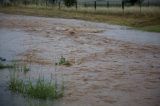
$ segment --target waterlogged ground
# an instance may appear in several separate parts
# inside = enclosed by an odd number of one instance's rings
[[[9,76],[12,70],[0,70],[0,106],[23,106],[21,105],[30,106],[160,106],[160,33],[153,33],[138,31],[125,27],[119,26],[115,26],[104,24],[68,19],[62,19],[38,17],[15,15],[0,14],[0,56],[6,58],[7,62],[16,61],[22,61],[31,64],[31,70],[25,76],[23,73],[19,73],[19,77],[24,77],[37,78],[41,75],[49,79],[51,75],[57,73],[58,81],[63,80],[64,78],[65,88],[65,93],[63,98],[54,101],[48,100],[47,101],[28,98],[24,98],[22,95],[11,93],[7,87],[7,81],[9,80]],[[57,62],[61,56],[64,56],[67,60],[71,62],[72,66],[68,67],[64,66],[58,66],[55,71],[55,62]]]

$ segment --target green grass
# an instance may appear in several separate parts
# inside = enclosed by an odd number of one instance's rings
[[[13,70],[19,72],[24,72],[25,74],[30,71],[31,71],[30,67],[26,64],[22,63],[14,63],[13,66]]]
[[[15,77],[11,77],[10,81],[9,82],[9,89],[13,92],[15,92],[23,94],[25,96],[29,96],[33,98],[44,99],[57,99],[63,96],[64,92],[64,88],[63,85],[59,91],[58,86],[58,85],[54,83],[51,81],[48,82],[43,79],[40,79],[40,78],[34,83],[31,81],[26,81],[26,82],[22,80]]]
[[[28,96],[33,98],[44,99],[57,99],[61,97],[63,97],[64,93],[64,84],[62,79],[62,84],[57,84],[57,78],[55,73],[55,80],[53,80],[53,78],[52,73],[50,80],[44,80],[44,77],[41,78],[39,75],[39,78],[35,80],[31,80],[29,76],[29,78],[26,77],[26,75],[25,78],[21,77],[23,76],[23,74],[20,78],[19,73],[21,73],[21,71],[25,76],[28,71],[31,71],[30,67],[21,63],[15,63],[12,71],[11,72],[10,81],[9,79],[8,85],[9,89],[13,92],[23,94],[21,95]]]
[[[22,6],[17,6],[15,7],[0,7],[0,12],[12,14],[16,14],[31,15],[36,16],[55,17],[61,18],[78,19],[87,20],[96,22],[100,22],[112,24],[124,25],[128,26],[142,30],[159,32],[160,18],[160,14],[159,7],[142,7],[142,11],[141,13],[139,7],[126,7],[125,10],[124,15],[121,8],[115,8],[115,7],[107,9],[107,8],[102,7],[97,7],[97,11],[94,11],[94,8],[88,7],[89,8],[79,7],[77,11],[76,12],[75,8],[68,8],[62,7],[62,9],[60,11],[57,7],[51,8],[52,7],[44,8],[46,7],[26,6],[28,7]],[[155,27],[150,27],[150,26],[154,26]]]
[[[160,25],[155,25],[151,26],[146,26],[139,28],[138,29],[146,31],[155,32],[160,32]]]
[[[9,89],[13,91],[13,92],[24,93],[25,93],[26,88],[25,87],[23,80],[16,79],[15,77],[14,77],[10,79],[9,84]]]
[[[0,69],[11,68],[15,67],[12,65],[0,63]]]
[[[34,83],[30,82],[28,87],[26,91],[28,95],[34,98],[47,99],[47,98],[56,99],[63,96],[63,91],[59,92],[61,91],[58,91],[58,90],[55,85],[56,84],[54,84],[51,82],[45,82],[44,80],[40,80],[40,79],[35,83],[37,84],[32,84]]]
[[[71,66],[72,65],[67,59],[66,61],[66,57],[65,59],[62,55],[58,63],[56,63],[56,65],[60,65]]]
[[[21,68],[23,68],[23,72],[26,73],[30,71],[30,68],[25,65]]]

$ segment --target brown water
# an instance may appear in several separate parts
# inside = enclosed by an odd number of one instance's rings
[[[0,57],[6,58],[9,63],[14,60],[27,62],[29,59],[31,64],[31,71],[24,75],[23,73],[19,73],[22,78],[31,77],[36,79],[40,75],[44,76],[46,80],[49,79],[51,74],[58,73],[58,80],[61,81],[63,75],[65,83],[65,93],[64,97],[58,100],[40,100],[29,98],[25,98],[18,94],[11,93],[7,87],[7,83],[10,73],[14,70],[0,70],[0,106],[23,106],[21,105],[30,106],[95,106],[159,106],[160,90],[160,41],[159,33],[154,33],[138,31],[122,26],[116,26],[100,23],[96,23],[84,21],[68,19],[49,18],[15,15],[0,14]],[[69,67],[63,66],[58,66],[56,73],[54,63],[57,62],[62,55],[73,64]]]

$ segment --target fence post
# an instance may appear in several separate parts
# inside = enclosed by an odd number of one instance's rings
[[[94,7],[96,12],[96,8],[97,4],[96,6],[96,1],[94,1]]]
[[[52,0],[52,7],[53,9],[54,1],[54,0]]]
[[[148,1],[148,8],[149,6],[149,0]]]
[[[13,5],[15,6],[16,5],[16,1],[13,1]]]
[[[86,3],[85,1],[84,6],[86,9]]]
[[[36,7],[38,7],[38,1],[36,0]]]
[[[124,15],[124,10],[125,4],[123,0],[122,3],[122,9]]]
[[[107,8],[109,8],[109,1],[107,1]]]
[[[26,8],[27,3],[28,2],[24,1],[25,6]]]
[[[77,1],[75,3],[76,9],[77,11],[78,6],[77,5]]]
[[[60,1],[58,2],[59,10],[61,9],[61,2]]]
[[[140,12],[141,14],[141,0],[139,0]]]
[[[47,0],[46,1],[46,9],[47,7]]]

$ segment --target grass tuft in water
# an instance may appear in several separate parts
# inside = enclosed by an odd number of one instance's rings
[[[9,89],[13,91],[13,92],[24,93],[25,93],[25,86],[23,80],[20,80],[15,78],[11,78],[9,82]]]
[[[37,84],[33,84],[32,82],[29,83],[26,93],[30,96],[34,98],[46,99],[50,98],[51,99],[56,99],[62,96],[64,96],[60,94],[57,90],[55,86],[56,85],[50,82],[45,82],[44,80],[40,79],[38,79],[36,83]]]
[[[30,67],[28,65],[24,64],[22,64],[14,63],[13,66],[14,71],[27,73],[27,72],[31,71]]]
[[[48,81],[44,81],[46,80],[40,78],[34,82],[30,81],[26,81],[26,82],[15,77],[15,74],[14,77],[11,78],[9,82],[9,88],[11,91],[21,93],[21,94],[29,96],[33,98],[44,99],[57,99],[61,97],[63,97],[64,92],[64,88],[62,85],[61,89],[59,89],[57,83],[56,84],[51,81],[52,80]]]
[[[61,57],[58,63],[55,64],[57,65],[61,65],[70,66],[73,65],[62,56]]]
[[[23,65],[23,69],[24,73],[28,73],[26,72],[30,71],[30,68],[25,65],[24,67]]]

